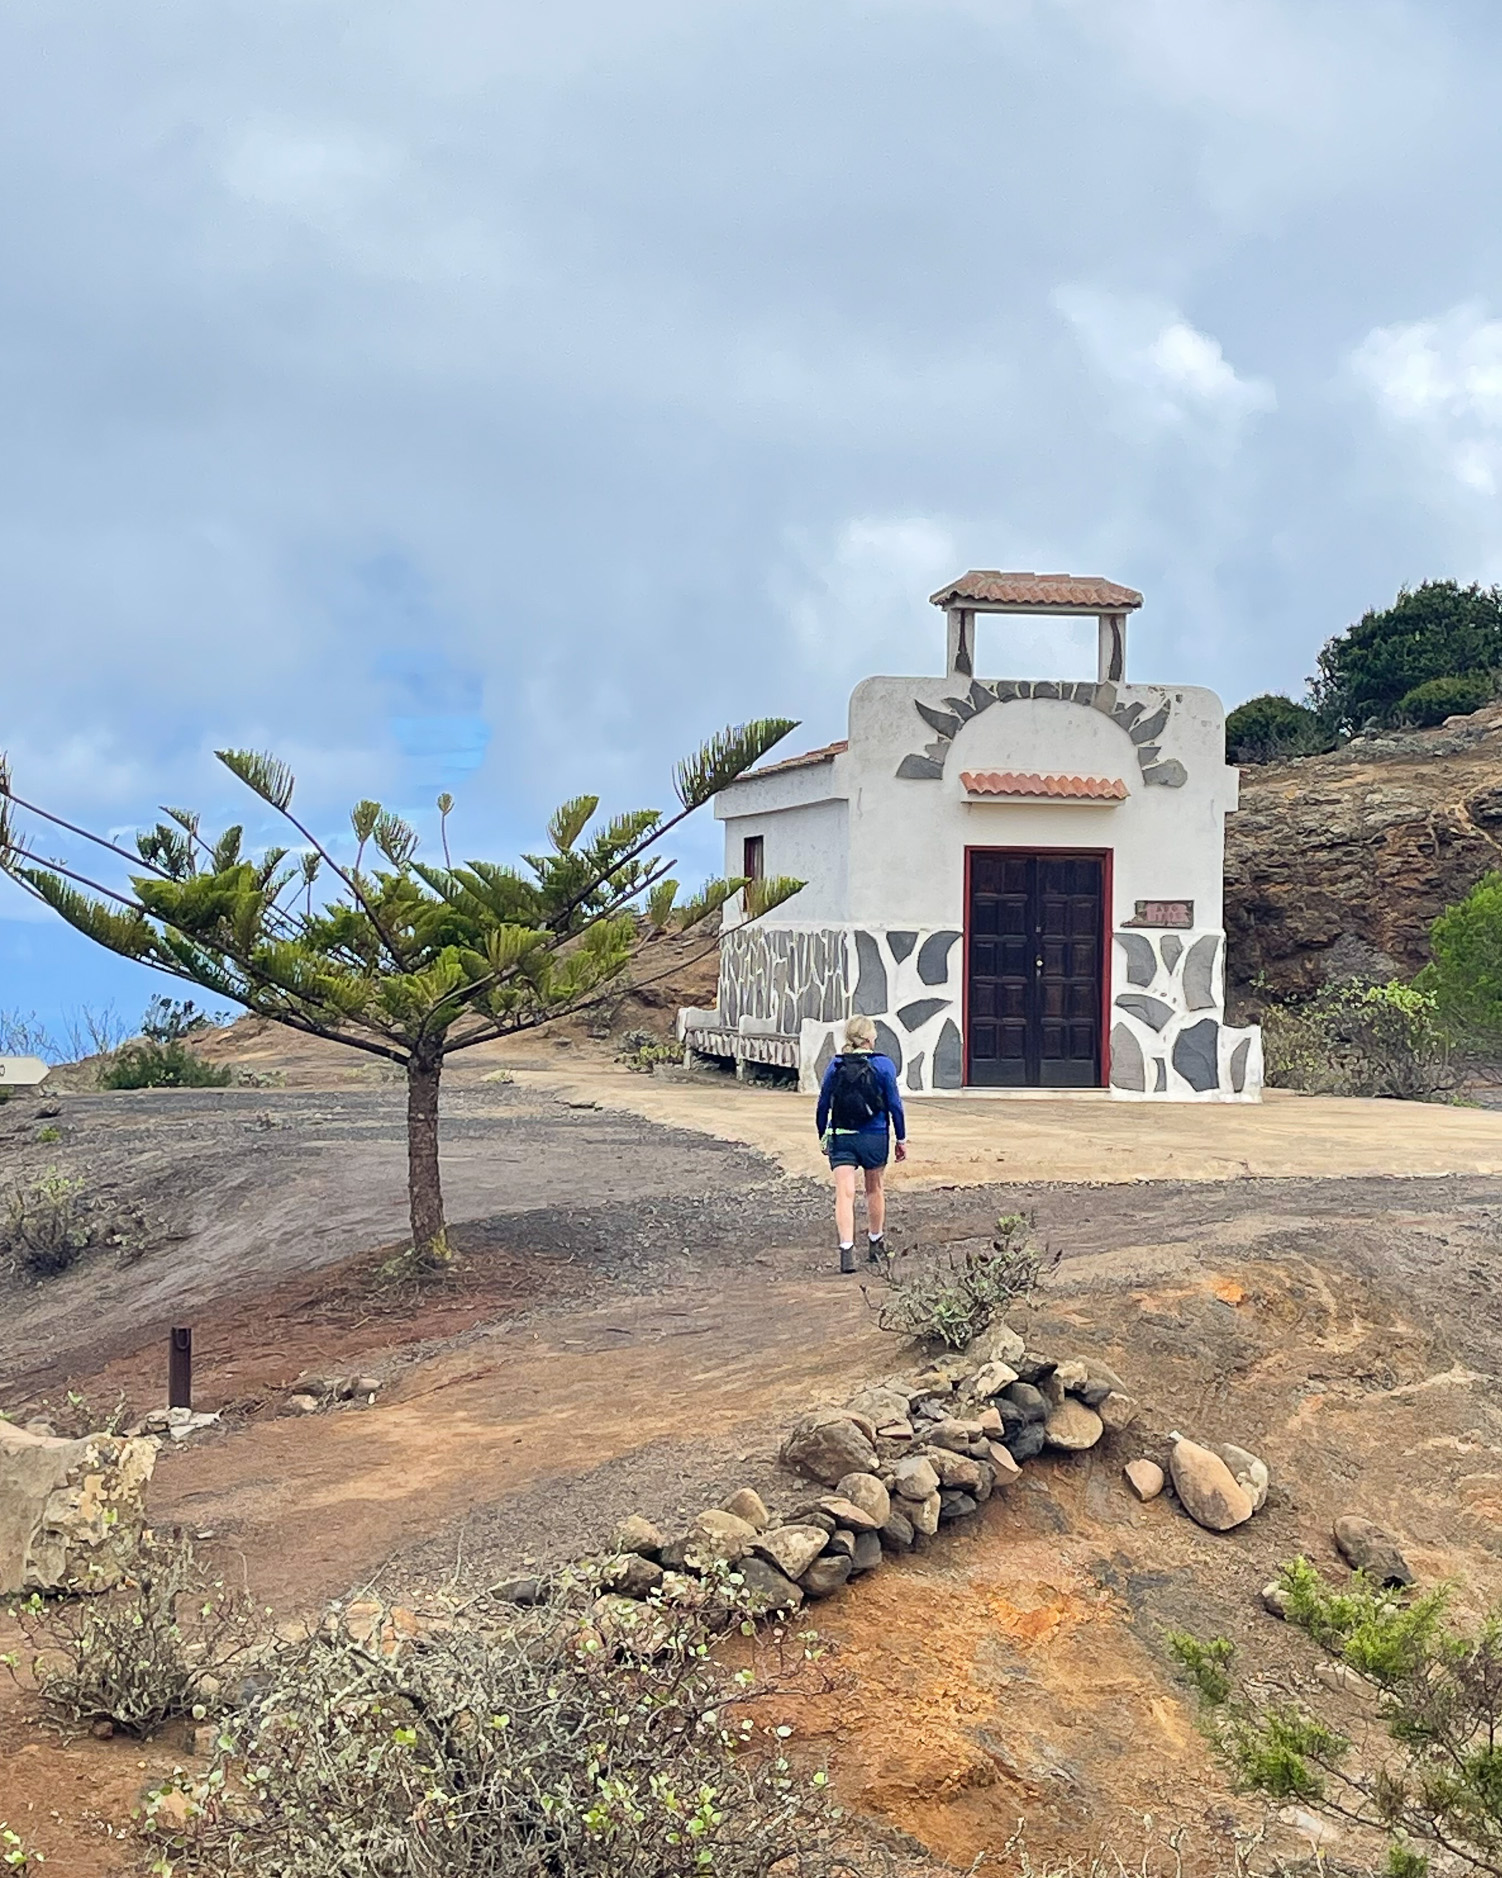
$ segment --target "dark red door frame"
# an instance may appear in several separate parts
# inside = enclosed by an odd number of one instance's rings
[[[1114,850],[977,844],[964,849],[964,867],[962,931],[962,1063],[967,1076],[969,1068],[969,999],[970,981],[969,954],[972,856],[976,853],[1097,859],[1102,862],[1101,971],[1100,1088],[1110,1087],[1110,1030],[1111,990],[1114,961]]]

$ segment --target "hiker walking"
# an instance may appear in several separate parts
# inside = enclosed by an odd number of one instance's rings
[[[875,1263],[884,1251],[884,1172],[889,1156],[889,1127],[895,1130],[897,1161],[906,1159],[905,1120],[894,1064],[888,1056],[875,1052],[876,1030],[871,1018],[855,1015],[844,1025],[844,1052],[831,1061],[822,1080],[815,1121],[833,1173],[836,1197],[835,1209],[842,1273],[855,1273],[854,1235],[856,1172],[862,1169],[867,1203],[869,1262]]]

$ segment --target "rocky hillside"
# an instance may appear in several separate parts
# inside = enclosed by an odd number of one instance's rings
[[[1425,963],[1430,922],[1490,869],[1502,867],[1502,703],[1431,730],[1366,736],[1331,754],[1242,769],[1241,810],[1227,822],[1226,911],[1230,992],[1244,1008],[1265,998],[1303,992],[1356,971],[1409,974]]]

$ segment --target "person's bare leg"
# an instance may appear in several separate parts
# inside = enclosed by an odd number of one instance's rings
[[[837,1233],[842,1247],[853,1245],[854,1239],[855,1167],[847,1165],[838,1165],[833,1170],[836,1197],[835,1206]]]
[[[865,1169],[865,1188],[868,1222],[868,1234],[875,1240],[884,1234],[885,1217],[884,1168]]]

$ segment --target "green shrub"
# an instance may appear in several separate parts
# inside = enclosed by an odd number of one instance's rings
[[[623,1040],[623,1048],[617,1059],[629,1069],[650,1074],[659,1064],[676,1064],[682,1061],[682,1047],[674,1043],[662,1041],[645,1031],[633,1030]]]
[[[1418,727],[1438,725],[1451,715],[1468,715],[1478,710],[1496,695],[1496,685],[1491,673],[1472,673],[1431,679],[1415,687],[1404,695],[1396,708],[1395,716],[1401,723]]]
[[[1302,1003],[1268,1006],[1262,1020],[1266,1080],[1270,1085],[1315,1094],[1433,1100],[1454,1092],[1461,1074],[1452,1057],[1452,1031],[1432,990],[1396,981],[1378,985],[1349,981],[1327,986]]]
[[[1209,1731],[1242,1789],[1315,1807],[1345,1824],[1360,1823],[1389,1837],[1389,1878],[1422,1878],[1430,1850],[1443,1854],[1443,1866],[1494,1874],[1502,1869],[1502,1676],[1502,1609],[1494,1609],[1472,1626],[1451,1623],[1448,1588],[1416,1595],[1374,1586],[1358,1573],[1348,1588],[1336,1590],[1301,1557],[1283,1566],[1280,1578],[1289,1622],[1362,1680],[1385,1734],[1355,1747],[1337,1726],[1302,1701],[1271,1702],[1232,1676],[1234,1650],[1223,1638],[1206,1643],[1171,1632],[1169,1649],[1199,1693]]]
[[[1431,961],[1419,975],[1416,984],[1433,997],[1438,1012],[1457,1033],[1493,1040],[1502,1035],[1502,872],[1492,871],[1477,882],[1463,900],[1440,915],[1430,929]]]
[[[393,1654],[332,1626],[263,1660],[249,1707],[228,1720],[211,1770],[168,1789],[175,1804],[148,1803],[149,1831],[173,1872],[249,1878],[457,1878],[855,1878],[909,1868],[916,1862],[866,1845],[830,1798],[824,1774],[795,1771],[782,1746],[783,1731],[753,1723],[745,1706],[763,1686],[752,1669],[732,1673],[712,1652],[727,1612],[719,1595],[694,1608],[654,1597],[597,1613],[587,1589],[483,1631],[464,1623],[437,1628]],[[785,1640],[801,1664],[803,1645]]]
[[[0,1224],[0,1252],[14,1268],[36,1278],[52,1276],[68,1268],[93,1241],[96,1227],[84,1182],[52,1168],[29,1184],[13,1186],[5,1198]]]
[[[1039,1276],[1043,1257],[1031,1243],[1032,1219],[1023,1215],[1005,1215],[997,1220],[996,1236],[988,1248],[933,1260],[920,1249],[906,1249],[883,1261],[877,1272],[884,1291],[875,1305],[880,1328],[901,1336],[962,1350],[1013,1302],[1030,1294]]]
[[[120,1587],[95,1596],[49,1601],[37,1597],[12,1608],[29,1644],[33,1679],[47,1714],[63,1728],[86,1728],[102,1721],[127,1734],[148,1735],[172,1718],[203,1711],[216,1696],[226,1674],[263,1644],[254,1609],[245,1594],[229,1591],[199,1563],[187,1541],[147,1540],[143,1544],[136,1576]]]
[[[130,1090],[160,1087],[198,1088],[227,1086],[233,1080],[231,1067],[211,1064],[197,1055],[180,1038],[162,1042],[145,1039],[125,1045],[100,1071],[99,1087],[109,1090]]]
[[[1226,758],[1229,763],[1257,764],[1282,760],[1294,756],[1319,753],[1332,747],[1332,738],[1313,710],[1280,694],[1264,694],[1238,706],[1226,717]]]

